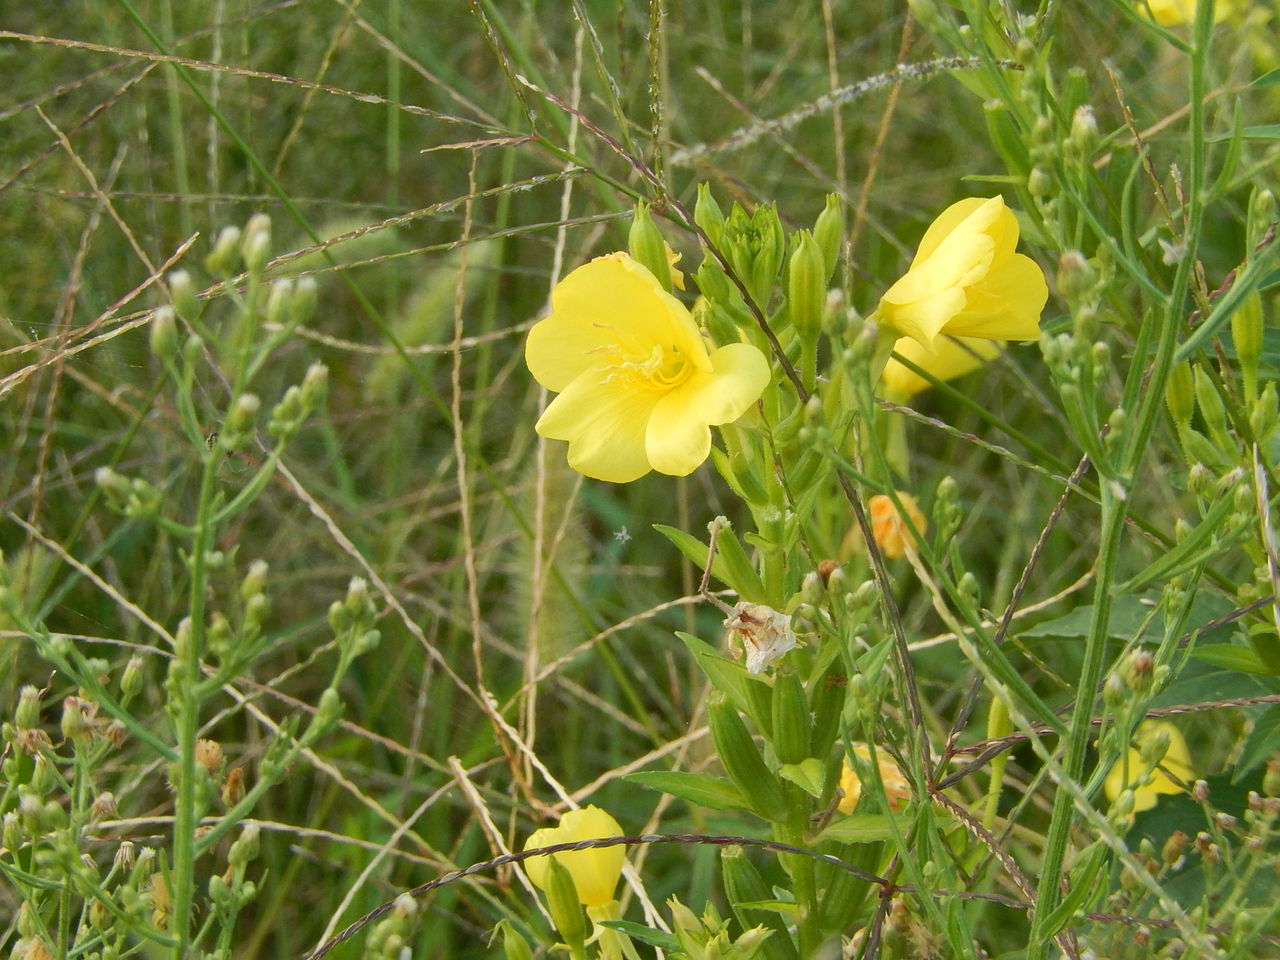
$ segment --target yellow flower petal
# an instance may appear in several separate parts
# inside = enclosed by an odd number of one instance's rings
[[[1134,813],[1140,812],[1155,806],[1160,795],[1181,793],[1184,789],[1169,774],[1186,783],[1194,781],[1196,776],[1191,764],[1190,754],[1185,740],[1176,726],[1168,721],[1143,721],[1134,736],[1138,747],[1130,747],[1126,760],[1117,761],[1109,772],[1104,784],[1104,790],[1109,800],[1114,801],[1126,787],[1134,790]],[[1150,782],[1140,782],[1145,768],[1139,748],[1161,730],[1168,734],[1169,746],[1164,757],[1150,776]]]
[[[687,475],[707,458],[710,446],[709,425],[719,425],[737,420],[760,395],[771,379],[768,363],[758,349],[746,343],[724,345],[711,354],[712,373],[696,372],[683,383],[663,396],[655,405],[647,429],[645,447],[649,461],[659,472],[679,476]]]
[[[938,380],[945,381],[959,377],[983,365],[1002,351],[1003,342],[984,339],[945,336],[937,338],[931,350],[910,337],[902,337],[894,345],[894,352],[930,373]],[[926,390],[933,384],[891,357],[882,373],[880,381],[886,392],[899,397],[906,397]]]
[[[549,390],[561,391],[582,372],[610,364],[620,349],[638,356],[649,356],[656,346],[683,355],[697,368],[709,370],[710,365],[696,325],[685,306],[664,290],[647,270],[624,253],[601,256],[570,273],[552,292],[552,313],[533,327],[526,343],[526,362],[535,379]]]
[[[598,258],[572,272],[554,290],[552,314],[532,328],[526,346],[526,362],[538,382],[561,393],[545,410],[536,427],[541,436],[569,441],[569,465],[592,478],[625,483],[655,469],[674,475],[686,475],[704,461],[710,450],[710,425],[726,424],[741,415],[759,396],[769,381],[769,364],[759,349],[744,343],[730,344],[710,355],[690,312],[664,289],[647,270],[623,252]]]
[[[1028,258],[1015,252],[1019,232],[1016,218],[1004,205],[1002,197],[967,199],[951,206],[938,217],[926,233],[907,273],[886,291],[877,310],[881,320],[927,347],[934,347],[936,338],[942,334],[1003,339],[1037,339],[1039,318],[1048,294],[1040,269]]]
[[[625,859],[625,845],[558,853],[551,856],[571,873],[583,906],[597,907],[611,902]],[[622,828],[610,814],[593,805],[563,815],[557,827],[537,829],[527,840],[524,849],[528,850],[563,843],[625,835]],[[530,858],[525,863],[526,871],[535,885],[544,889],[548,869],[547,856]]]
[[[649,472],[653,468],[646,454],[646,429],[659,394],[621,390],[600,370],[589,370],[574,380],[546,408],[535,427],[539,436],[569,441],[568,461],[571,468],[591,478],[616,483],[631,482]]]

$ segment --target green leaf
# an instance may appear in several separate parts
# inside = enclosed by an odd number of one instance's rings
[[[1196,646],[1192,653],[1195,658],[1226,670],[1265,676],[1270,676],[1274,673],[1264,664],[1252,648],[1230,644],[1210,644],[1202,646]]]
[[[749,810],[750,806],[736,786],[726,780],[708,775],[674,771],[646,771],[626,775],[621,779],[681,798],[697,805],[717,810],[739,809]]]
[[[868,843],[889,840],[893,835],[888,816],[883,814],[856,814],[838,818],[824,829],[817,838],[818,842],[831,841],[846,843]]]
[[[1269,758],[1274,751],[1280,748],[1280,706],[1272,705],[1258,716],[1234,767],[1232,782],[1237,783],[1253,769]]]
[[[809,757],[796,764],[783,764],[778,771],[780,776],[798,786],[816,799],[821,799],[824,785],[824,766],[817,758]]]
[[[712,565],[712,575],[744,599],[760,602],[768,596],[765,587],[748,559],[742,546],[732,529],[726,528],[721,530],[717,540],[717,550]],[[654,524],[653,528],[666,537],[692,562],[700,569],[706,569],[708,546],[699,539],[677,528],[662,524]]]
[[[1251,86],[1262,87],[1280,85],[1280,68],[1275,68],[1252,80]]]
[[[1265,140],[1273,140],[1280,139],[1280,124],[1245,126],[1240,134],[1244,139]],[[1206,142],[1214,143],[1229,140],[1236,134],[1232,132],[1207,137]]]
[[[754,703],[747,691],[747,684],[765,682],[748,673],[743,665],[728,660],[699,638],[677,630],[676,636],[684,642],[715,689],[722,691],[740,711],[755,719]]]

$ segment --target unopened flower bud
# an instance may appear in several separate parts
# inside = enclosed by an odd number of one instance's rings
[[[812,234],[802,230],[797,233],[794,240],[794,247],[788,267],[788,310],[793,326],[804,342],[815,343],[820,331],[825,310],[827,271],[824,253]]]
[[[0,821],[0,840],[6,851],[12,854],[22,846],[24,834],[21,821],[17,812],[11,811],[4,814]]]
[[[144,684],[144,678],[145,662],[142,657],[135,655],[127,663],[120,682],[122,692],[126,700],[133,698],[141,691]]]
[[[92,823],[105,819],[115,819],[118,815],[118,806],[115,794],[109,791],[104,791],[96,796],[90,808],[90,818]]]
[[[172,307],[164,306],[156,309],[153,313],[149,331],[149,338],[150,348],[153,354],[162,361],[169,361],[177,354],[178,340],[174,311]]]
[[[1096,271],[1080,251],[1072,249],[1064,252],[1060,255],[1056,280],[1059,291],[1069,299],[1075,299],[1091,290],[1097,279]]]
[[[244,866],[253,860],[258,856],[260,845],[260,826],[256,823],[248,823],[231,847],[228,853],[228,863],[234,867]]]
[[[64,739],[85,744],[93,735],[93,721],[97,711],[97,705],[76,697],[68,697],[64,699],[61,723],[61,729]]]
[[[1098,142],[1098,125],[1092,107],[1083,104],[1074,111],[1068,141],[1079,157],[1086,159],[1091,156]]]
[[[1162,848],[1161,859],[1168,866],[1175,866],[1182,858],[1189,844],[1189,836],[1181,830],[1174,830]]]
[[[230,809],[240,802],[245,796],[245,783],[246,769],[242,764],[231,768],[228,772],[220,793],[220,799],[224,809]]]
[[[273,326],[288,327],[290,319],[290,303],[293,294],[294,282],[288,278],[282,278],[271,283],[267,300],[266,317],[267,323]]]
[[[1192,786],[1191,795],[1194,801],[1202,805],[1208,801],[1210,794],[1210,788],[1206,781],[1202,779],[1197,779]]]
[[[648,203],[640,202],[635,209],[628,237],[628,248],[631,258],[647,269],[664,289],[670,292],[672,288],[672,274],[666,241],[650,215]]]
[[[269,256],[271,241],[271,222],[268,215],[260,213],[250,218],[245,231],[241,251],[246,267],[251,274],[260,274]]]
[[[843,204],[839,194],[828,194],[822,211],[816,220],[813,231],[813,237],[823,255],[824,267],[824,285],[831,277],[839,261],[840,248],[844,241],[845,219]]]
[[[1280,796],[1280,760],[1272,759],[1267,762],[1266,766],[1266,770],[1263,778],[1262,785],[1264,795],[1270,797]]]
[[[290,301],[290,324],[294,326],[308,322],[314,314],[317,302],[317,283],[313,277],[305,277],[296,282],[293,295]]]
[[[1144,694],[1151,689],[1155,660],[1150,651],[1141,648],[1133,650],[1127,659],[1123,668],[1124,678],[1131,689],[1140,694]]]
[[[26,685],[20,690],[18,705],[15,712],[15,725],[20,730],[36,728],[39,724],[41,708],[41,690],[33,685]]]
[[[241,230],[236,226],[227,226],[220,231],[210,254],[205,258],[205,267],[210,273],[220,277],[228,277],[235,273],[240,262],[239,251],[241,240]]]

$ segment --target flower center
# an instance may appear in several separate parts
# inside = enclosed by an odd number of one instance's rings
[[[604,348],[609,359],[602,369],[602,383],[617,379],[634,389],[651,390],[665,393],[682,383],[692,373],[692,366],[686,357],[674,346],[653,345],[647,355],[635,349],[627,350],[628,345],[621,343]]]

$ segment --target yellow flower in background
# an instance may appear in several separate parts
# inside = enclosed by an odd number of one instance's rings
[[[1125,788],[1134,790],[1134,813],[1140,812],[1155,806],[1161,794],[1176,794],[1185,790],[1173,778],[1190,784],[1195,778],[1186,741],[1175,725],[1166,721],[1143,721],[1135,734],[1136,746],[1129,749],[1126,761],[1117,761],[1108,774],[1104,784],[1105,794],[1113,802]],[[1159,731],[1168,735],[1169,746],[1166,753],[1146,782],[1138,782],[1146,768],[1140,752],[1143,745],[1149,742]]]
[[[1029,257],[1015,252],[1019,231],[1017,220],[1000,197],[964,199],[945,210],[927,230],[907,273],[885,292],[877,309],[880,319],[924,346],[933,348],[939,335],[1011,340],[1033,340],[1039,337],[1039,316],[1047,300],[1047,288],[1042,271]]]
[[[568,870],[574,881],[581,903],[588,908],[603,906],[614,900],[614,892],[625,861],[625,845],[618,845],[549,855]],[[613,816],[592,804],[581,809],[564,813],[557,827],[539,829],[529,836],[523,849],[528,850],[558,844],[625,835],[622,829]],[[526,860],[525,867],[530,879],[541,889],[545,889],[549,867],[547,855]]]
[[[946,336],[937,338],[931,349],[908,337],[900,338],[894,345],[894,352],[930,373],[938,380],[944,381],[956,378],[982,366],[1000,353],[1003,347],[1003,341],[974,338],[960,338]],[[929,389],[932,383],[916,373],[892,356],[881,375],[880,382],[887,396],[905,398]]]
[[[586,476],[612,482],[630,482],[653,470],[678,477],[690,474],[710,453],[710,426],[734,422],[759,398],[771,378],[768,361],[755,346],[735,342],[709,351],[689,311],[663,288],[645,268],[623,252],[597,258],[570,273],[552,292],[552,313],[533,327],[526,343],[525,358],[532,375],[543,386],[560,394],[548,406],[535,427],[540,436],[569,441],[568,464]]]
[[[868,500],[869,517],[875,541],[884,556],[893,559],[905,556],[908,545],[914,546],[915,539],[891,497],[878,493]],[[927,528],[927,520],[918,507],[916,497],[900,492],[896,495],[907,517],[916,531],[923,536]]]
[[[911,788],[896,762],[883,750],[877,749],[877,765],[890,807],[895,810],[901,809],[911,796]],[[859,802],[862,790],[862,781],[846,757],[844,763],[839,786],[843,795],[838,804],[838,810],[845,815],[852,814]],[[854,744],[853,751],[856,755],[865,760],[870,761],[870,749],[864,744]]]
[[[1188,24],[1194,21],[1196,10],[1197,0],[1137,0],[1137,9],[1142,13],[1149,16],[1162,26],[1168,27]],[[1214,10],[1214,22],[1219,23],[1232,15],[1236,8],[1235,0],[1217,0]]]

